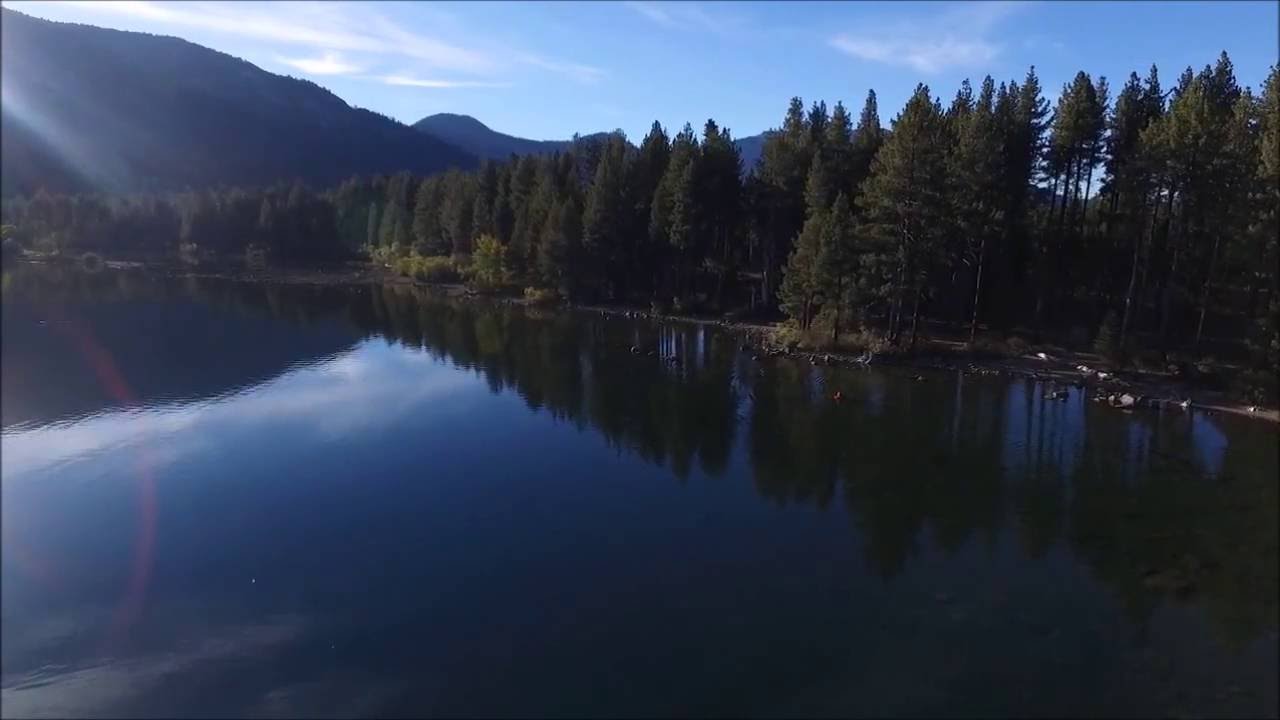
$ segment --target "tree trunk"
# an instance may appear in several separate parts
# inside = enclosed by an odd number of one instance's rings
[[[971,345],[975,340],[979,314],[980,300],[985,259],[986,236],[984,235],[980,242],[973,298],[973,303],[970,327],[969,342]]]
[[[896,345],[900,334],[903,285],[905,277],[905,269],[903,263],[899,261],[896,274],[895,283],[893,289],[893,299],[891,307],[890,326],[890,342]]]
[[[1198,350],[1202,337],[1207,309],[1220,242],[1221,235],[1220,231],[1215,233],[1215,236],[1205,280],[1201,295],[1198,323],[1193,347]]]
[[[1123,352],[1126,347],[1128,333],[1133,314],[1133,303],[1138,280],[1140,253],[1144,228],[1140,228],[1135,234],[1131,273],[1126,295],[1122,320],[1117,347]],[[1151,216],[1151,232],[1153,236],[1158,214],[1159,203],[1157,197],[1157,201],[1153,206]]]
[[[1058,225],[1059,232],[1061,232],[1066,216],[1072,176],[1071,175],[1072,163],[1069,159],[1064,165],[1063,171],[1064,175],[1062,186],[1062,203],[1059,214]]]
[[[1096,162],[1094,156],[1091,154],[1088,161],[1088,171],[1084,196],[1084,206],[1081,213],[1079,236],[1083,242],[1084,232],[1087,222],[1087,210],[1091,188],[1092,176]]]
[[[1167,339],[1169,319],[1172,301],[1173,287],[1177,280],[1177,274],[1181,251],[1186,232],[1186,220],[1184,207],[1184,215],[1180,222],[1179,240],[1173,249],[1169,273],[1163,288],[1161,299],[1161,312],[1159,328],[1159,335],[1162,349],[1167,350]]]
[[[832,348],[834,349],[838,346],[838,341],[842,292],[843,277],[838,274],[837,279],[836,295],[834,301],[835,307],[835,311],[832,329]]]
[[[911,325],[911,330],[910,349],[914,352],[917,342],[918,331],[919,311],[922,292],[922,288],[917,287],[915,292]]]

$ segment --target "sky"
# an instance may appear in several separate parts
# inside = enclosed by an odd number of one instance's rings
[[[845,103],[856,116],[869,89],[877,91],[882,122],[887,126],[920,81],[947,104],[965,78],[1021,79],[1033,64],[1051,102],[1078,70],[1108,77],[1117,89],[1133,70],[1143,76],[1156,63],[1167,88],[1188,65],[1198,70],[1226,49],[1241,83],[1258,89],[1279,52],[1280,3],[1274,1],[1214,2],[814,2],[404,2],[5,2],[3,6],[48,19],[177,36],[245,59],[270,72],[310,79],[354,105],[375,110],[407,123],[436,112],[468,113],[498,131],[536,139],[564,139],[574,134],[619,129],[637,141],[656,119],[674,133],[687,121],[698,129],[710,117],[740,138],[780,125],[790,97]]]

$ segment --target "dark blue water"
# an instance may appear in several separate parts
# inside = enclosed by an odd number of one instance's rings
[[[444,300],[410,288],[278,286],[112,272],[91,274],[20,267],[6,273],[3,306],[2,704],[6,716],[360,716],[1277,715],[1277,435],[1273,425],[1194,412],[1123,412],[1072,397],[1048,402],[1034,382],[937,372],[920,383],[892,370],[854,371],[751,356],[736,337],[713,328]]]

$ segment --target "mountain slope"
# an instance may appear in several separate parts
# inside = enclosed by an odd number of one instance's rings
[[[308,81],[274,75],[240,59],[176,38],[46,21],[3,8],[0,26],[0,79],[4,92],[2,125],[3,193],[29,193],[42,186],[52,190],[162,190],[219,185],[261,185],[297,178],[319,185],[333,184],[354,174],[405,170],[422,173],[476,165],[475,156],[377,113],[352,107],[333,94]]]

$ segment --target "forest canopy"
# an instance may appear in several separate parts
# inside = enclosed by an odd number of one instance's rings
[[[38,194],[5,200],[2,215],[14,242],[32,251],[156,258],[189,253],[226,257],[260,250],[280,263],[362,257],[440,277],[478,267],[487,285],[544,289],[574,301],[644,303],[689,310],[783,312],[800,331],[827,334],[835,344],[841,332],[875,327],[893,343],[913,344],[924,318],[951,323],[972,338],[982,328],[1086,335],[1119,352],[1141,335],[1158,348],[1248,347],[1254,362],[1274,369],[1280,350],[1280,290],[1277,286],[1277,212],[1280,207],[1280,76],[1274,67],[1259,94],[1239,85],[1225,52],[1212,65],[1184,71],[1167,89],[1155,66],[1113,87],[1108,79],[1079,72],[1050,107],[1033,67],[1020,80],[965,82],[946,105],[922,84],[885,129],[873,90],[855,115],[845,104],[791,100],[779,127],[767,133],[757,166],[744,169],[730,131],[712,120],[671,134],[657,122],[636,145],[619,133],[578,140],[562,152],[484,162],[478,170],[352,178],[322,192],[301,185],[132,196]]]

